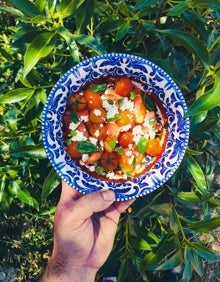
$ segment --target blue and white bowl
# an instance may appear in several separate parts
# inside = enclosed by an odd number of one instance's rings
[[[51,163],[61,178],[74,188],[84,194],[94,191],[104,189],[110,189],[115,192],[117,201],[127,200],[143,196],[155,190],[165,183],[174,173],[180,164],[184,156],[187,147],[189,135],[189,120],[184,117],[187,109],[185,101],[181,92],[175,83],[167,73],[153,63],[143,58],[127,54],[113,53],[102,55],[85,60],[75,66],[61,77],[52,90],[49,96],[44,109],[42,123],[42,129],[43,141],[47,155]],[[62,121],[68,99],[72,93],[76,92],[82,87],[94,80],[106,77],[107,76],[126,76],[147,86],[146,90],[154,92],[160,100],[165,110],[168,120],[168,137],[165,148],[162,155],[149,171],[142,175],[133,179],[124,182],[104,181],[94,177],[84,171],[70,158],[65,149],[62,128]]]

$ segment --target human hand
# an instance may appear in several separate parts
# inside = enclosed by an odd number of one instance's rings
[[[51,258],[40,282],[48,281],[46,282],[66,281],[77,282],[81,281],[88,282],[94,281],[96,273],[106,260],[110,253],[112,248],[116,232],[120,214],[126,210],[133,201],[133,200],[121,202],[114,202],[115,198],[114,192],[110,190],[104,190],[90,193],[84,196],[80,193],[72,188],[63,181],[61,197],[56,210],[54,226],[55,226],[54,235],[54,246]]]

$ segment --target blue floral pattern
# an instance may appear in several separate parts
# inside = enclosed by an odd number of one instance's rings
[[[84,194],[94,191],[104,189],[111,189],[115,192],[117,201],[126,200],[146,195],[163,185],[174,173],[182,161],[188,143],[189,133],[189,120],[184,118],[187,108],[182,94],[177,86],[166,72],[148,60],[133,55],[125,54],[111,53],[91,58],[84,61],[75,66],[62,76],[51,91],[44,109],[42,121],[42,131],[43,141],[48,158],[59,175],[64,180],[71,186]],[[67,154],[64,147],[64,142],[62,134],[62,120],[66,105],[67,100],[72,93],[76,92],[82,87],[94,80],[106,77],[107,76],[126,76],[143,84],[143,89],[154,92],[160,99],[165,110],[168,120],[168,138],[164,152],[160,158],[149,171],[142,175],[126,182],[102,181],[94,177],[82,170]]]

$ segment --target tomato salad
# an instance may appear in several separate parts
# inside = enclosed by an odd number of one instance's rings
[[[145,172],[161,155],[165,145],[167,132],[166,125],[166,117],[163,113],[163,120],[157,117],[157,110],[158,104],[150,97],[149,93],[143,92],[137,83],[126,77],[117,78],[111,77],[104,80],[94,82],[78,92],[71,95],[68,100],[66,109],[63,119],[63,134],[68,155],[84,169],[90,173],[100,178],[108,180],[117,180],[121,181],[133,178]]]

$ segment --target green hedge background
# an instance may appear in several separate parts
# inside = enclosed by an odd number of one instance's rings
[[[48,161],[42,144],[41,129],[41,117],[44,104],[51,89],[63,73],[82,60],[96,55],[113,52],[134,54],[154,62],[170,74],[182,91],[189,108],[188,113],[191,125],[190,140],[186,154],[179,168],[170,180],[159,189],[148,196],[138,199],[121,219],[112,253],[97,277],[97,281],[101,281],[103,275],[114,274],[118,277],[118,282],[151,281],[169,281],[170,272],[177,266],[182,266],[181,282],[196,281],[203,281],[205,265],[207,261],[219,262],[220,192],[219,176],[220,160],[220,5],[219,0],[139,0],[135,1],[85,0],[12,0],[0,2],[0,240],[0,265],[16,267],[17,271],[16,281],[35,281],[46,264],[52,248],[53,218],[60,191],[60,180]]]

